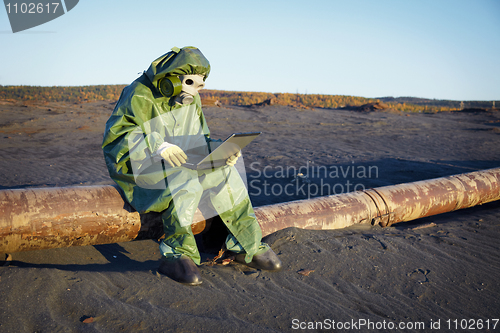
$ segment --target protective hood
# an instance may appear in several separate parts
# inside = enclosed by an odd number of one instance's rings
[[[157,81],[166,76],[191,75],[196,74],[204,76],[204,80],[209,75],[210,69],[210,63],[201,52],[200,50],[194,47],[185,47],[181,49],[174,47],[171,51],[153,61],[145,74],[155,87],[158,87]]]

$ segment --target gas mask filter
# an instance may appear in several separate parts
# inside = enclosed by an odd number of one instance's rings
[[[180,94],[182,90],[182,84],[180,79],[176,76],[169,76],[171,77],[166,77],[161,79],[158,83],[158,89],[162,95],[166,97],[170,97],[175,96]]]
[[[166,77],[160,80],[158,84],[159,91],[166,97],[177,96],[175,100],[177,104],[187,105],[192,103],[196,94],[205,86],[204,79],[203,81],[204,75],[182,75],[178,77],[174,76]]]

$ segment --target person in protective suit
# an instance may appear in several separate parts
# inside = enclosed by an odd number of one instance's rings
[[[210,71],[210,63],[196,47],[173,48],[173,49],[152,62],[148,70],[123,90],[111,116],[107,122],[102,146],[107,167],[111,177],[121,189],[126,200],[140,213],[156,212],[161,213],[165,237],[160,244],[160,250],[163,256],[158,271],[181,283],[192,285],[201,284],[201,276],[197,267],[200,263],[200,256],[191,227],[196,210],[201,204],[212,209],[215,215],[219,215],[227,228],[226,249],[235,253],[235,261],[260,269],[280,270],[281,262],[267,244],[261,242],[262,233],[253,210],[245,185],[234,165],[241,153],[231,156],[222,167],[200,170],[189,169],[183,165],[194,156],[205,155],[220,144],[220,140],[212,140],[201,107],[201,101],[198,93]]]

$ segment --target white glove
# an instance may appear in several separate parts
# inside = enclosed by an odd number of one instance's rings
[[[238,159],[241,155],[241,153],[239,150],[237,153],[231,156],[226,160],[226,164],[229,166],[234,166],[236,163]]]
[[[156,153],[159,155],[173,167],[176,166],[180,166],[187,162],[187,156],[181,148],[175,145],[165,142],[161,144]]]

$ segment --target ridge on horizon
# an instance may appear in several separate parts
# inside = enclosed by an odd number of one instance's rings
[[[329,108],[342,108],[354,106],[359,106],[370,103],[385,103],[391,109],[402,112],[434,112],[467,109],[491,109],[500,107],[500,100],[492,101],[462,101],[442,99],[434,99],[408,96],[400,97],[385,96],[385,97],[370,98],[358,96],[326,94],[274,93],[264,92],[229,91],[223,90],[207,89],[199,92],[203,101],[217,101],[224,105],[234,105],[245,106],[259,104],[269,101],[278,105],[308,108],[314,107]],[[82,102],[104,100],[117,100],[122,90],[126,85],[99,85],[77,86],[52,86],[48,87],[38,86],[0,86],[0,99],[28,102]]]

